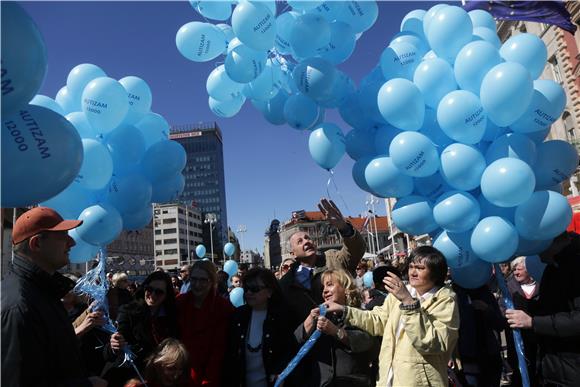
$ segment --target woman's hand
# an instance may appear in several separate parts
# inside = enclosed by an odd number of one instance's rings
[[[106,320],[103,313],[100,311],[96,311],[87,314],[86,318],[83,320],[79,326],[75,328],[75,333],[77,336],[81,336],[85,334],[95,327],[98,326],[102,326],[105,324]]]
[[[318,319],[320,315],[320,311],[319,308],[316,308],[311,310],[309,315],[306,318],[303,324],[305,332],[309,335],[312,333],[316,326],[317,322]]]
[[[116,353],[122,350],[122,349],[126,344],[126,342],[124,338],[121,333],[117,332],[113,334],[112,334],[110,338],[110,346],[114,353]]]
[[[328,335],[331,336],[336,336],[339,328],[331,321],[325,317],[319,317],[317,321],[317,329],[323,333]]]
[[[387,272],[387,276],[384,277],[383,282],[387,291],[404,304],[412,304],[416,301],[412,297],[407,288],[400,278],[395,274],[391,272]]]
[[[345,308],[344,306],[333,301],[328,301],[324,303],[324,304],[327,309],[327,313],[334,313],[338,315],[336,316],[342,316],[340,315],[344,314]]]

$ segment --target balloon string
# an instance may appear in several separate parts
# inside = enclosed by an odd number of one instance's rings
[[[279,387],[286,378],[295,368],[298,364],[311,349],[314,345],[321,335],[321,331],[316,330],[309,338],[306,342],[300,349],[293,359],[289,363],[282,373],[278,377],[274,387]],[[320,312],[320,316],[326,316],[326,308],[323,304],[319,305]]]
[[[332,200],[332,194],[331,196],[330,189],[331,183],[333,184],[334,190],[340,199],[344,207],[347,211],[347,213],[351,213],[351,212],[347,204],[336,183],[334,176],[334,171],[331,169],[329,169],[329,177],[327,182],[326,189],[327,197]]]
[[[99,261],[96,267],[92,269],[79,279],[73,290],[74,293],[81,295],[86,295],[93,300],[90,306],[90,311],[98,310],[103,312],[107,322],[100,328],[111,334],[118,332],[116,327],[110,318],[107,298],[107,294],[109,286],[106,276],[106,263],[107,253],[105,248],[101,247],[99,250]],[[127,363],[132,366],[143,385],[147,387],[147,384],[134,363],[135,355],[127,345],[123,348],[124,356],[123,362],[119,366],[119,367]]]
[[[513,328],[513,339],[515,344],[518,360],[518,366],[521,376],[523,387],[529,387],[530,383],[527,368],[527,364],[524,353],[524,346],[520,330]],[[501,271],[499,264],[495,264],[495,269],[497,281],[501,291],[503,303],[507,309],[514,309],[514,305],[509,291],[508,291],[506,283]]]

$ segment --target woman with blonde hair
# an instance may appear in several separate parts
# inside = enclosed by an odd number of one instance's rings
[[[312,380],[313,385],[341,387],[339,386],[360,387],[372,385],[373,379],[372,371],[369,366],[372,360],[371,352],[373,339],[368,333],[345,323],[344,319],[335,313],[327,313],[325,317],[319,315],[319,308],[313,309],[304,322],[295,332],[296,336],[300,343],[304,343],[317,328],[323,334],[312,349],[312,354],[317,362],[319,368],[312,371],[311,375],[320,380]],[[327,270],[321,275],[324,302],[332,302],[338,305],[354,307],[361,307],[362,298],[353,278],[349,273],[342,270]]]
[[[217,294],[217,269],[211,261],[196,261],[191,268],[189,277],[190,289],[187,293],[180,294],[177,299],[177,319],[180,333],[179,337],[184,344],[190,355],[190,386],[216,387],[220,385],[222,366],[227,343],[227,335],[231,315],[233,311],[233,307],[230,302]]]

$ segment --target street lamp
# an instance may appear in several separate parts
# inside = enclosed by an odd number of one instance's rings
[[[375,208],[375,204],[378,204],[379,202],[378,198],[374,197],[373,195],[369,195],[369,197],[367,201],[366,202],[367,208],[372,215],[372,219],[374,224],[375,254],[378,254],[379,249],[380,250],[379,246],[378,231],[376,220]]]
[[[248,231],[247,230],[246,226],[242,224],[243,225],[239,225],[237,230],[235,230],[239,233],[240,233],[241,242],[240,245],[240,254],[243,250],[242,251],[243,241],[243,234]]]
[[[211,255],[212,263],[216,263],[214,262],[213,243],[213,226],[216,222],[217,219],[215,214],[213,213],[206,213],[204,223],[209,224],[210,228],[210,243]]]

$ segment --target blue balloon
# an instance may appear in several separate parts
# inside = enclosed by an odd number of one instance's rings
[[[344,136],[340,128],[334,124],[330,123],[324,123],[311,133],[309,139],[309,150],[312,157],[319,166],[325,169],[329,170],[335,167],[343,156],[345,152],[345,141]]]
[[[264,106],[260,109],[265,119],[269,122],[274,125],[282,125],[286,123],[286,120],[284,114],[284,108],[289,95],[286,91],[281,89],[274,98],[264,104]]]
[[[484,27],[475,27],[473,30],[473,41],[484,41],[490,43],[495,49],[499,50],[501,46],[501,42],[497,34],[495,29],[491,29]]]
[[[397,200],[392,212],[393,221],[400,230],[406,233],[414,235],[420,235],[431,232],[437,229],[438,226],[433,217],[433,210],[432,205],[425,197],[410,195]]]
[[[481,177],[486,167],[485,159],[481,153],[474,147],[469,145],[454,143],[445,148],[441,155],[441,164],[440,171],[442,176],[449,185],[457,190],[468,191],[475,189],[479,186]]]
[[[246,96],[241,95],[237,97],[229,100],[217,100],[211,97],[212,96],[208,97],[208,104],[210,109],[216,116],[224,118],[230,118],[236,115],[241,109],[246,100]]]
[[[65,116],[64,111],[62,108],[56,101],[49,97],[42,95],[36,95],[30,102],[31,105],[34,105],[44,107],[53,111],[59,114],[60,115]]]
[[[222,53],[227,54],[227,47],[231,41],[235,38],[235,34],[232,27],[228,24],[220,23],[215,25],[223,32],[226,39],[226,50]]]
[[[47,65],[47,54],[44,41],[35,23],[23,9],[16,2],[1,2],[1,34],[2,56],[2,116],[6,117],[25,107],[38,91],[45,77]]]
[[[82,95],[87,85],[92,81],[98,78],[107,77],[106,73],[98,66],[88,63],[84,63],[76,66],[70,71],[67,77],[67,91],[70,96],[70,98],[74,100],[75,108],[78,103],[78,109],[72,110],[74,111],[81,110]]]
[[[369,120],[373,123],[369,126],[383,125],[387,123],[383,117],[379,109],[378,102],[378,94],[383,83],[372,83],[362,84],[362,82],[357,93],[360,107]]]
[[[445,181],[442,177],[439,172],[438,172],[430,176],[415,178],[414,181],[415,193],[419,195],[427,198],[434,203],[443,193],[452,189]]]
[[[537,148],[538,157],[534,169],[537,187],[543,189],[560,183],[569,178],[574,172],[578,166],[579,162],[579,157],[577,149],[571,144],[562,140],[551,140],[540,144]]]
[[[355,34],[350,25],[339,21],[330,22],[330,39],[329,44],[318,50],[319,55],[331,63],[335,65],[345,62],[353,53],[356,45],[356,39]]]
[[[413,75],[421,59],[418,49],[412,44],[407,42],[394,42],[384,49],[382,53],[379,61],[383,74],[386,79],[398,78],[402,78],[410,80],[413,79]]]
[[[247,83],[257,78],[262,72],[266,64],[267,52],[255,50],[242,43],[236,38],[228,45],[228,53],[225,60],[225,70],[229,78],[235,82],[242,83]]]
[[[230,259],[224,262],[224,271],[229,274],[230,277],[238,273],[238,266],[237,262],[231,259]],[[233,255],[235,251],[235,247],[233,244],[229,243],[224,246],[224,252],[229,256]],[[228,247],[227,250],[228,250],[226,253],[226,246]],[[227,254],[230,253],[232,254]]]
[[[572,210],[566,198],[560,194],[552,191],[537,191],[525,202],[518,206],[515,213],[515,224],[520,235],[524,238],[534,240],[544,240],[554,238],[566,230],[572,219]]]
[[[546,138],[550,132],[551,128],[552,127],[548,127],[543,130],[537,132],[529,133],[522,133],[525,135],[533,141],[538,146],[542,143],[543,143]]]
[[[224,32],[219,28],[210,23],[206,23],[195,21],[184,24],[177,32],[175,40],[177,48],[182,55],[188,59],[195,62],[207,62],[221,55],[226,50],[226,38]]]
[[[351,25],[354,31],[358,33],[364,32],[373,26],[378,17],[378,6],[375,0],[368,1],[350,1],[346,3],[341,12],[336,18],[339,21],[341,21]]]
[[[542,276],[545,269],[547,265],[543,263],[538,255],[527,255],[525,261],[526,269],[531,277],[539,283],[541,283]]]
[[[82,110],[90,123],[95,129],[101,133],[108,133],[120,125],[126,118],[129,108],[129,103],[125,89],[119,82],[111,78],[105,77],[101,77],[91,81],[86,87],[82,94]]]
[[[185,166],[187,160],[187,156],[183,147],[179,142],[171,140],[159,142],[151,146],[146,152],[141,163],[144,174],[152,182],[181,172]]]
[[[492,216],[496,216],[501,217],[513,223],[514,221],[516,207],[500,207],[493,204],[488,201],[482,193],[478,197],[478,202],[480,207],[481,213],[480,218],[484,218]]]
[[[403,42],[412,44],[417,50],[419,56],[421,60],[425,55],[430,49],[424,35],[422,35],[407,31],[396,33],[389,44],[398,43]]]
[[[244,292],[243,288],[239,287],[235,288],[233,288],[229,294],[229,297],[230,301],[235,308],[240,307],[244,305],[245,304],[244,299]]]
[[[534,142],[526,136],[518,133],[510,133],[500,137],[493,142],[487,150],[485,155],[486,161],[488,165],[499,159],[508,157],[521,160],[530,166],[534,166],[537,156],[536,146]]]
[[[140,230],[144,228],[151,223],[153,216],[153,211],[149,202],[147,205],[133,212],[125,212],[121,214],[123,223],[123,230],[129,231],[133,231]]]
[[[410,32],[414,33],[423,38],[424,38],[423,23],[424,18],[427,12],[421,9],[416,9],[406,14],[401,23],[400,28],[400,32]]]
[[[363,276],[363,283],[364,287],[368,288],[372,288],[374,286],[373,275],[372,271],[367,271]]]
[[[506,127],[517,121],[525,112],[533,97],[533,83],[528,70],[518,63],[512,62],[506,62],[495,66],[486,74],[482,82],[480,90],[480,97],[482,105],[490,119],[497,125],[501,127]]]
[[[24,105],[19,112],[10,116],[2,116],[1,167],[1,207],[22,207],[29,206],[48,199],[62,191],[73,181],[80,169],[83,161],[83,150],[81,140],[74,127],[62,116],[49,109],[34,105]]]
[[[106,199],[112,205],[122,214],[127,213],[136,212],[149,204],[152,197],[152,185],[145,177],[138,173],[134,173],[122,176],[113,176],[108,186],[108,191]]]
[[[177,173],[167,177],[163,177],[159,179],[152,182],[152,192],[151,201],[155,203],[164,203],[174,201],[181,195],[184,189],[185,185],[185,177],[181,173]]]
[[[370,162],[365,169],[365,179],[370,189],[381,197],[403,197],[413,193],[413,179],[409,176],[403,174],[399,170],[393,163],[390,157],[377,157]]]
[[[231,2],[227,1],[213,1],[209,0],[205,1],[198,1],[190,0],[190,3],[195,10],[201,15],[207,18],[215,20],[219,20],[224,21],[229,19],[232,12],[231,6]]]
[[[474,41],[464,46],[458,54],[455,60],[454,69],[453,69],[455,78],[460,87],[477,95],[479,95],[482,82],[486,74],[495,66],[502,62],[499,52],[492,44],[486,41]]]
[[[435,238],[433,246],[441,252],[445,257],[448,266],[453,269],[464,268],[479,260],[473,252],[470,245],[470,241],[471,231],[462,233],[455,233],[444,231]]]
[[[353,179],[359,188],[366,192],[373,193],[372,191],[366,182],[365,175],[365,169],[373,159],[373,157],[364,157],[357,160],[354,164],[352,168],[352,175]]]
[[[375,136],[376,130],[369,130],[353,129],[345,135],[346,150],[347,154],[355,161],[363,157],[374,156],[375,154]]]
[[[231,22],[233,30],[240,41],[252,48],[256,50],[267,50],[273,47],[276,36],[276,23],[275,16],[264,3],[244,1],[237,4],[232,15]]]
[[[554,239],[538,240],[532,240],[526,239],[520,236],[518,245],[518,249],[516,251],[516,255],[520,256],[523,255],[528,255],[539,254],[545,251],[552,243]]]
[[[419,132],[423,134],[429,138],[436,146],[440,152],[446,147],[454,143],[454,140],[447,136],[443,131],[440,126],[437,120],[437,111],[430,109],[425,109],[425,117],[423,125],[420,129]]]
[[[566,96],[562,87],[553,81],[545,80],[534,81],[534,89],[532,99],[524,114],[515,122],[510,125],[510,129],[515,132],[524,133],[531,133],[541,131],[551,126],[563,112],[565,106]],[[545,94],[541,91],[545,89]],[[535,86],[538,85],[539,89]]]
[[[518,244],[518,233],[513,225],[508,221],[500,217],[495,217],[491,217],[483,218],[474,229],[471,238],[471,247],[474,253],[482,260],[492,263],[496,263],[505,261],[511,258],[516,251]]]
[[[229,257],[233,256],[236,250],[236,248],[234,244],[229,242],[224,245],[224,253]],[[233,262],[235,265],[235,272],[237,272],[237,264],[233,261],[229,260],[231,261],[226,261],[224,268],[227,264],[228,266],[228,262]]]
[[[302,94],[293,94],[286,100],[284,108],[284,117],[287,123],[292,127],[300,130],[308,128],[313,124],[314,124],[318,116],[318,105],[310,98]]]
[[[113,161],[107,146],[98,141],[93,139],[82,139],[82,143],[84,155],[82,165],[75,180],[82,186],[87,189],[96,190],[103,188],[107,185],[110,180],[113,173]]]
[[[134,124],[141,120],[151,109],[152,101],[152,94],[149,85],[141,78],[134,76],[128,76],[119,80],[119,82],[124,88],[127,94],[129,105],[129,110],[127,114],[125,124]]]
[[[217,100],[230,100],[241,95],[244,85],[233,81],[228,75],[223,64],[213,69],[207,79],[206,88],[209,95],[210,96]]]
[[[275,97],[279,90],[287,86],[288,76],[287,70],[281,68],[286,65],[286,63],[275,59],[268,59],[264,69],[260,75],[253,81],[245,85],[243,89],[243,94],[248,98],[263,101],[267,101]]]
[[[451,268],[451,279],[460,286],[467,289],[476,289],[486,284],[490,279],[492,275],[492,265],[488,262],[483,261],[479,259],[476,259],[467,266],[459,268]]]
[[[453,68],[445,60],[438,58],[422,61],[414,72],[413,81],[422,93],[425,99],[426,105],[433,109],[437,109],[441,100],[449,93],[457,89],[457,84],[454,77]]]
[[[327,108],[334,108],[347,109],[342,111],[341,115],[345,113],[349,114],[348,106],[345,106],[348,99],[352,94],[356,95],[354,81],[347,75],[341,71],[338,70],[332,87],[331,97],[327,100],[323,100],[319,101],[319,106]],[[354,120],[360,118],[355,116]],[[350,125],[354,127],[358,125]]]
[[[339,113],[341,117],[346,123],[355,128],[366,128],[370,127],[374,125],[372,118],[364,111],[363,106],[362,99],[359,93],[354,91],[347,95],[343,104],[339,108]]]
[[[492,142],[496,140],[500,137],[506,134],[508,130],[507,128],[503,128],[496,125],[490,120],[488,118],[485,131],[482,141],[487,142]]]
[[[374,142],[375,150],[376,155],[382,155],[389,156],[389,151],[390,145],[395,137],[400,134],[404,132],[396,128],[389,125],[381,125],[376,129]]]
[[[131,171],[137,168],[141,161],[146,151],[146,145],[144,137],[140,130],[131,125],[124,125],[114,130],[107,135],[105,142],[113,161],[114,168],[114,172],[118,174],[123,174]]]
[[[332,88],[336,75],[336,70],[332,64],[321,58],[310,58],[300,62],[293,70],[292,76],[296,85],[300,92],[316,101],[329,99]]]
[[[485,27],[495,31],[496,27],[496,23],[492,15],[488,12],[484,10],[479,9],[475,9],[467,13],[472,21],[472,23],[474,28],[479,27]]]
[[[438,11],[448,6],[447,4],[437,4],[435,5],[429,9],[423,17],[423,32],[425,36],[426,36],[432,22],[436,15]]]
[[[480,207],[478,202],[470,193],[459,191],[449,191],[442,195],[437,201],[433,209],[433,216],[438,225],[449,232],[456,233],[461,233],[466,232],[474,227],[480,219]]]
[[[379,111],[388,123],[402,130],[419,130],[423,124],[425,113],[425,104],[424,99],[420,91],[411,81],[400,78],[396,78],[386,82],[379,90],[378,99],[378,103]]]
[[[460,7],[454,6],[448,6],[438,10],[435,17],[431,19],[429,28],[426,32],[427,39],[431,47],[436,54],[450,63],[454,63],[455,58],[463,46],[470,42],[472,38],[473,28],[472,22],[467,12]]]
[[[169,125],[165,119],[160,115],[156,113],[151,112],[144,115],[146,116],[134,125],[143,135],[145,142],[146,150],[156,143],[163,141],[168,140],[169,136]]]
[[[534,191],[536,183],[533,171],[530,166],[521,160],[513,158],[501,158],[490,164],[485,170],[481,178],[481,189],[482,193],[488,201],[497,206],[504,207],[514,207],[526,201]]]
[[[73,182],[61,192],[49,199],[38,204],[42,206],[51,208],[55,210],[65,219],[77,219],[81,212],[86,208],[91,206],[97,202],[97,198],[96,191],[88,190],[82,187],[79,183]]]
[[[90,244],[98,246],[105,246],[115,240],[121,232],[123,227],[121,215],[112,205],[105,203],[100,203],[87,208],[81,213],[78,219],[84,223],[75,230],[81,239]]]
[[[78,264],[87,262],[95,258],[99,250],[99,247],[88,243],[82,240],[75,229],[73,229],[68,231],[69,236],[75,241],[75,245],[71,249],[69,253],[69,259],[70,263]]]
[[[335,21],[341,13],[345,7],[345,2],[339,2],[331,0],[327,0],[329,1],[324,1],[319,5],[309,11],[311,13],[318,14],[322,16],[329,22]]]
[[[429,138],[422,134],[416,132],[406,131],[397,135],[390,144],[389,153],[393,163],[400,171],[407,175],[415,177],[424,177],[432,175],[438,171],[439,167],[439,155],[434,145]]]
[[[81,103],[80,98],[75,98],[68,90],[67,86],[63,86],[57,93],[55,97],[56,102],[61,106],[65,114],[68,114],[74,112],[81,112]]]
[[[437,109],[437,120],[441,128],[446,135],[458,142],[466,144],[475,144],[481,141],[485,133],[487,120],[486,114],[477,95],[465,90],[457,90],[449,93],[442,99]]]
[[[65,118],[74,126],[78,133],[81,138],[100,139],[101,137],[97,131],[91,126],[83,112],[74,112],[66,115]]]
[[[530,72],[532,79],[537,79],[542,73],[546,64],[547,58],[547,49],[543,41],[538,36],[528,33],[514,34],[503,44],[500,50],[500,54],[503,59],[508,62],[515,62],[520,64]]]
[[[200,244],[196,246],[195,251],[196,255],[200,258],[202,258],[204,257],[206,253],[206,249],[204,245],[202,244]]]
[[[290,42],[290,35],[296,21],[300,15],[300,13],[293,11],[281,13],[276,19],[276,32],[275,47],[281,55],[286,55],[292,53],[292,48]]]
[[[322,16],[310,13],[306,13],[298,16],[295,21],[289,35],[289,42],[292,48],[294,58],[307,58],[315,55],[330,43],[331,35],[331,29],[329,24]]]

